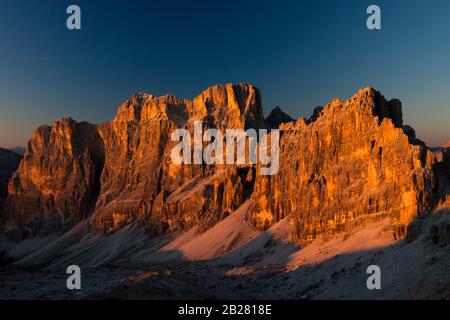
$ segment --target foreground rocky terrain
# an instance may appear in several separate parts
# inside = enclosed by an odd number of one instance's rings
[[[152,255],[146,250],[129,255],[123,260],[82,268],[82,290],[66,290],[66,276],[64,265],[54,265],[51,269],[21,269],[11,265],[0,270],[0,299],[268,299],[450,299],[450,275],[448,271],[450,260],[450,246],[440,246],[433,243],[426,232],[413,242],[395,241],[390,233],[387,221],[380,221],[367,228],[359,229],[349,234],[331,239],[318,239],[302,249],[293,245],[288,239],[285,225],[274,226],[269,232],[260,234],[238,249],[224,256],[207,260],[195,260],[211,256],[209,248],[195,245],[196,239],[188,240],[186,244],[175,244]],[[366,286],[367,275],[366,270],[368,265],[378,264],[381,269],[381,290],[368,290]],[[426,218],[425,230],[436,222],[437,215]],[[218,236],[224,245],[230,242],[229,237]],[[223,227],[233,234],[231,229],[220,224],[219,228]]]
[[[446,147],[430,149],[416,137],[413,129],[403,123],[402,108],[399,99],[387,100],[373,88],[362,89],[347,101],[336,99],[326,106],[315,109],[311,117],[294,120],[277,107],[264,119],[260,91],[253,86],[244,84],[211,87],[192,100],[181,100],[171,95],[159,97],[140,92],[123,103],[112,121],[98,125],[66,119],[38,128],[32,136],[23,160],[9,182],[7,199],[2,209],[0,244],[4,266],[1,271],[0,298],[11,298],[218,298],[449,298],[449,261],[450,225],[448,212],[449,198],[450,153]],[[178,128],[184,128],[193,134],[195,121],[202,121],[204,128],[231,129],[280,129],[280,170],[275,176],[260,176],[260,165],[175,165],[171,159],[171,151],[176,143],[171,141],[171,133]],[[74,293],[65,288],[65,267],[74,263],[83,269],[84,290]],[[377,263],[383,271],[383,290],[368,291],[366,267]],[[29,279],[23,287],[23,277]]]

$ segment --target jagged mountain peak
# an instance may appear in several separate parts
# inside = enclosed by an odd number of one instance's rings
[[[278,128],[282,124],[291,122],[295,121],[291,116],[284,112],[282,110],[279,106],[276,106],[276,107],[272,109],[268,116],[265,120],[271,128]]]
[[[390,119],[395,127],[403,128],[402,103],[397,99],[386,100],[384,96],[377,90],[372,87],[367,87],[360,90],[345,101],[339,98],[332,99],[328,104],[314,108],[313,113],[309,118],[300,118],[294,123],[289,123],[282,125],[284,129],[301,128],[308,125],[315,125],[316,122],[321,123],[331,122],[335,121],[336,117],[372,116],[377,118],[380,125],[386,117]]]
[[[183,126],[190,122],[201,120],[211,127],[222,128],[239,128],[244,127],[265,128],[260,92],[254,85],[240,83],[242,84],[235,84],[215,85],[208,88],[192,99],[184,99],[182,100],[171,94],[157,97],[147,93],[138,93],[129,98],[120,106],[114,120],[117,122],[140,121],[169,120],[173,121],[178,126]]]

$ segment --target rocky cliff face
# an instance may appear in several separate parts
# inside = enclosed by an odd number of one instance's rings
[[[113,120],[98,126],[66,119],[38,129],[33,136],[22,164],[9,183],[10,194],[4,211],[8,218],[3,228],[11,232],[21,230],[17,237],[66,229],[89,216],[91,225],[99,232],[111,233],[136,220],[147,226],[151,234],[160,235],[200,226],[199,230],[206,230],[251,198],[249,220],[258,229],[265,229],[289,215],[294,230],[292,239],[308,240],[326,232],[338,232],[369,220],[388,216],[392,218],[395,234],[399,237],[404,235],[405,226],[416,216],[430,211],[436,202],[435,157],[419,140],[415,139],[413,129],[403,125],[401,105],[398,100],[386,101],[380,93],[370,88],[362,90],[346,102],[336,100],[322,108],[317,108],[311,118],[294,121],[278,108],[264,121],[259,90],[250,85],[241,84],[211,87],[192,100],[181,100],[171,95],[157,97],[143,93],[135,95],[122,104]],[[278,128],[282,130],[280,145],[280,172],[273,176],[258,176],[256,166],[218,165],[176,165],[171,160],[171,151],[176,142],[171,142],[171,134],[178,127],[193,133],[194,121],[201,121],[204,128],[232,129],[241,128]]]
[[[211,87],[192,100],[180,100],[173,96],[156,97],[145,94],[137,94],[121,106],[114,120],[101,126],[99,130],[105,145],[105,165],[101,180],[101,190],[92,221],[97,229],[106,232],[113,231],[137,218],[147,224],[150,230],[160,234],[167,231],[174,231],[199,225],[207,228],[237,208],[249,195],[251,185],[247,178],[249,168],[210,166],[198,164],[178,166],[172,163],[170,155],[176,143],[171,141],[171,133],[177,128],[185,128],[193,134],[193,121],[201,121],[204,128],[252,128],[265,127],[259,91],[251,85],[227,85]]]
[[[93,210],[99,189],[99,179],[102,169],[104,159],[103,142],[100,137],[96,126],[85,122],[79,123],[71,119],[63,119],[48,126],[42,126],[35,131],[30,141],[24,158],[19,167],[18,171],[13,174],[8,186],[9,194],[4,210],[7,221],[4,226],[4,231],[14,238],[21,238],[29,235],[44,234],[54,231],[65,230],[71,227],[89,215]]]
[[[0,148],[0,209],[7,196],[8,192],[7,188],[8,182],[13,172],[17,169],[22,158],[21,156],[11,151],[4,149]]]
[[[346,230],[352,225],[361,224],[366,219],[377,219],[387,216],[392,218],[395,234],[400,237],[404,235],[406,225],[417,215],[428,212],[432,208],[434,201],[433,154],[419,141],[405,133],[402,120],[401,105],[398,100],[386,101],[380,93],[368,87],[359,92],[347,101],[335,100],[323,108],[316,109],[312,119],[300,119],[296,122],[281,126],[283,133],[280,146],[280,172],[274,176],[258,176],[252,197],[251,220],[257,228],[266,228],[289,215],[294,228],[293,239],[310,240],[323,233],[332,233]]]

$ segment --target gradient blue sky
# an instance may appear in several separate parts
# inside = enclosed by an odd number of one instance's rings
[[[403,103],[405,121],[415,128],[419,137],[434,146],[450,139],[450,0],[419,1],[407,0],[262,1],[250,0],[205,1],[71,0],[0,0],[0,146],[7,147],[25,144],[37,126],[67,116],[96,123],[112,119],[119,104],[135,92],[145,91],[158,95],[172,93],[182,98],[192,98],[210,85],[231,82],[250,82],[261,89],[265,113],[277,105],[295,117],[308,116],[315,106],[324,104],[335,97],[348,98],[361,87],[372,86],[378,89],[388,98],[400,98]],[[82,9],[82,31],[66,30],[66,7],[77,3]],[[366,8],[371,4],[378,4],[382,11],[382,31],[369,31],[366,27]]]

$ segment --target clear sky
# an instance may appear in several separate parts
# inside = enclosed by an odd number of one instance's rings
[[[25,144],[37,126],[67,116],[96,123],[111,120],[119,104],[135,92],[145,91],[158,95],[172,93],[181,98],[192,98],[210,85],[241,82],[252,83],[261,89],[266,115],[276,104],[294,117],[309,116],[315,106],[324,104],[335,97],[348,98],[361,87],[374,86],[388,98],[399,98],[403,103],[405,121],[416,129],[418,137],[435,146],[450,139],[450,0],[417,1],[413,0],[319,0],[303,1],[225,0],[187,0],[183,1],[105,0],[0,0],[0,146],[7,147]],[[66,27],[66,7],[77,3],[82,9],[82,31],[69,31]],[[382,31],[371,31],[366,28],[366,8],[371,4],[380,5],[382,15]]]

